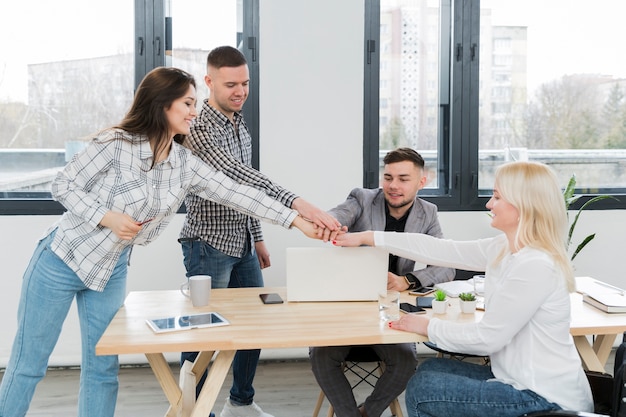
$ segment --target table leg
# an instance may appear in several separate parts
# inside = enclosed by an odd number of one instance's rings
[[[170,404],[166,417],[207,417],[212,409],[233,361],[236,351],[200,352],[193,365],[186,363],[182,366],[179,383],[177,383],[170,367],[162,353],[146,354],[147,359]],[[195,399],[195,387],[213,357],[215,358],[208,372],[206,381],[197,399]]]
[[[613,345],[616,335],[614,334],[608,334],[606,335],[598,335],[592,348],[586,336],[575,336],[573,337],[576,347],[581,358],[584,369],[591,371],[605,372],[605,365]]]
[[[196,385],[200,380],[204,372],[208,367],[212,359],[215,355],[215,351],[203,351],[198,354],[195,360],[192,368],[192,372],[196,375]]]
[[[606,364],[606,363],[611,352],[615,341],[618,334],[605,334],[603,335],[597,335],[593,347],[595,352],[602,364]]]
[[[171,369],[164,356],[162,353],[154,353],[152,354],[146,354],[149,363],[170,404],[170,406],[166,414],[166,417],[176,417],[181,404],[182,396],[182,392],[178,384],[175,379]]]
[[[233,361],[236,351],[219,351],[215,356],[215,358],[208,372],[207,378],[197,399],[196,405],[193,410],[191,417],[204,417],[208,416],[213,407]]]
[[[182,393],[182,405],[181,414],[184,416],[190,416],[196,403],[196,387],[209,364],[215,353],[214,351],[205,351],[203,352],[199,352],[194,362],[185,361],[180,370],[179,383]]]

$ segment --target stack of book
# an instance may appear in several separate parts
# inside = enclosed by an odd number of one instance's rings
[[[474,292],[474,288],[472,283],[468,282],[468,280],[455,280],[447,282],[439,283],[435,284],[435,289],[440,289],[446,292],[449,297],[458,297],[460,293],[466,292],[467,293]]]
[[[626,313],[626,290],[598,280],[588,277],[576,277],[577,291],[583,294],[583,301],[599,309],[608,313]]]

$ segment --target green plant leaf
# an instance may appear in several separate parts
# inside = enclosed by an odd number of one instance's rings
[[[442,289],[437,289],[434,294],[435,300],[439,301],[443,301],[446,299],[446,295],[445,291],[441,290]]]
[[[576,182],[576,178],[574,173],[570,178],[566,187],[563,193],[565,202],[566,204],[566,208],[568,208],[570,204],[571,204],[576,201],[579,197],[575,197],[574,194]]]
[[[578,245],[576,249],[572,255],[571,260],[573,261],[574,259],[577,255],[589,242],[595,238],[595,233],[588,236]]]
[[[459,296],[460,299],[464,301],[475,301],[476,299],[474,294],[472,293],[460,293]]]
[[[590,199],[581,206],[578,210],[574,218],[574,221],[571,223],[568,234],[567,246],[569,247],[573,233],[582,212],[586,207],[596,202],[604,199],[611,198],[615,199],[615,197],[608,195],[600,195],[594,197]],[[575,253],[579,252],[581,248],[579,244],[579,248]],[[573,260],[574,256],[571,259]]]
[[[568,232],[566,246],[569,249],[574,231],[582,211],[590,205],[598,201],[603,200],[608,198],[612,198],[619,201],[617,198],[609,195],[598,195],[585,202],[577,211],[573,221],[570,226]],[[576,178],[574,173],[570,178],[566,187],[563,193],[566,209],[569,210],[570,205],[579,200],[583,196],[579,195],[574,195],[576,184]],[[570,259],[572,262],[579,252],[595,237],[595,233],[586,237],[577,247]],[[569,211],[568,213],[568,219],[569,217]]]

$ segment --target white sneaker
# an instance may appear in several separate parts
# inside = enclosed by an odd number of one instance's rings
[[[236,406],[232,404],[232,403],[229,397],[225,403],[222,411],[219,417],[275,417],[271,415],[262,411],[262,410],[257,404],[253,402],[252,404],[244,406]]]

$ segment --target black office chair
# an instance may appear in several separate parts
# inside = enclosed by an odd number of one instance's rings
[[[489,356],[485,356],[469,354],[465,353],[452,352],[439,348],[435,343],[427,341],[428,342],[422,342],[425,346],[437,352],[437,357],[442,358],[447,357],[451,359],[455,359],[461,361],[468,359],[477,359],[483,365],[490,365],[490,360]]]
[[[345,374],[349,372],[356,377],[356,381],[352,386],[353,391],[358,386],[365,382],[373,388],[380,376],[384,371],[384,364],[373,349],[368,346],[353,346],[350,350],[343,365]],[[397,397],[389,405],[392,415],[398,417],[403,417],[403,413]],[[313,417],[318,417],[319,412],[325,398],[324,392],[320,391],[317,403],[313,413]],[[329,407],[327,417],[333,417],[335,412],[331,404]],[[365,367],[360,364],[365,363],[371,363],[375,363],[374,367]]]
[[[623,389],[623,383],[618,388],[615,384],[616,380],[610,374],[588,371],[586,374],[591,386],[594,402],[594,413],[563,410],[546,411],[542,411],[524,414],[522,417],[545,417],[566,416],[573,417],[577,416],[584,417],[604,417],[608,416],[615,417],[622,417],[626,416],[626,410],[619,411],[619,406],[613,404],[612,397],[616,389]],[[621,402],[626,401],[624,394],[621,394],[620,399]]]
[[[474,276],[475,275],[485,274],[481,271],[475,271],[456,269],[455,271],[455,275],[454,279],[455,281],[460,280],[468,280]]]
[[[614,370],[613,376],[607,373],[585,371],[590,384],[594,402],[594,413],[561,410],[529,413],[525,414],[520,417],[550,417],[557,416],[604,417],[608,416],[615,417],[626,417],[626,340],[617,348],[615,355]],[[624,337],[626,339],[626,333]]]

